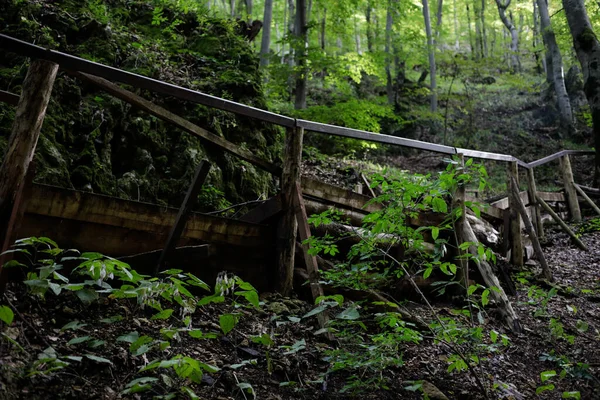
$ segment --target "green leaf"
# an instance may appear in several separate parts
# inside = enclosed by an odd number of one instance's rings
[[[267,347],[269,347],[274,344],[274,343],[270,335],[266,333],[262,334],[264,335],[252,337],[251,339],[254,343],[258,343],[263,345]]]
[[[556,371],[552,370],[548,370],[550,371],[544,371],[540,374],[541,382],[544,382],[553,377],[557,375]]]
[[[476,285],[470,285],[468,289],[468,292],[467,292],[469,296],[473,294],[478,288],[478,286]]]
[[[356,308],[352,307],[349,307],[337,315],[336,316],[337,319],[348,320],[354,320],[359,319],[360,315]]]
[[[236,295],[240,295],[244,297],[248,302],[258,309],[259,307],[259,297],[256,291],[244,291],[240,292],[235,292]]]
[[[166,309],[156,314],[151,317],[151,320],[161,320],[168,319],[172,314],[174,310],[172,309]]]
[[[181,392],[188,398],[191,400],[199,400],[200,398],[193,390],[188,387],[184,387],[186,386],[180,388]]]
[[[541,386],[536,389],[536,394],[538,395],[545,391],[551,391],[555,389],[555,385],[554,384],[551,384],[547,385]]]
[[[236,323],[236,319],[234,315],[230,314],[225,314],[220,316],[219,320],[221,329],[225,335],[230,332],[234,328]]]
[[[586,322],[581,320],[577,320],[576,326],[577,330],[581,333],[587,332],[589,328],[589,324]]]
[[[218,337],[218,334],[216,333],[211,332],[205,333],[200,330],[191,330],[187,333],[192,337],[198,339],[213,339]]]
[[[305,314],[302,318],[307,318],[313,316],[322,312],[326,310],[329,307],[325,304],[322,304]]]
[[[482,304],[484,307],[489,303],[489,299],[488,299],[490,292],[490,290],[489,289],[485,289],[482,294],[481,299]]]
[[[580,392],[578,391],[573,391],[569,392],[563,392],[562,394],[562,398],[565,399],[575,399],[580,400],[581,398]]]
[[[76,337],[70,340],[67,344],[69,345],[73,345],[83,343],[92,339],[90,336],[84,336],[82,337]]]
[[[437,240],[437,239],[439,235],[439,228],[437,227],[432,227],[431,233],[432,235],[433,240]]]
[[[133,331],[123,335],[117,337],[116,341],[121,341],[129,343],[133,343],[137,340],[139,339],[139,335],[137,331]]]
[[[446,202],[441,198],[439,197],[434,197],[432,200],[432,206],[434,211],[436,212],[445,213],[448,211]]]
[[[14,318],[14,313],[10,307],[3,305],[1,306],[0,307],[0,320],[4,322],[6,325],[10,325],[13,322]]]
[[[100,322],[108,324],[111,324],[123,320],[123,317],[119,315],[115,315],[110,317],[101,319]]]
[[[92,289],[87,288],[75,292],[76,294],[79,298],[84,304],[89,304],[98,299],[99,295],[96,291]]]
[[[80,329],[88,325],[83,323],[82,323],[77,320],[76,320],[68,323],[61,328],[61,333],[62,331],[71,330],[69,329],[75,330]]]
[[[430,276],[433,271],[433,267],[431,266],[429,267],[424,271],[423,278],[426,279]]]
[[[89,354],[86,354],[85,357],[93,361],[100,363],[104,363],[112,365],[113,364],[112,361],[109,360],[105,358]]]
[[[497,339],[498,339],[499,333],[497,331],[493,330],[490,331],[490,336],[492,343],[496,343]]]

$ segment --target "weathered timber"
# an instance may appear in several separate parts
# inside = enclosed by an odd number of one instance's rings
[[[466,157],[491,160],[496,161],[504,161],[506,162],[521,161],[510,155],[509,155],[479,151],[460,148],[457,148],[456,151]],[[524,164],[526,163],[520,162]]]
[[[514,333],[519,333],[523,331],[520,321],[498,279],[493,272],[491,265],[486,261],[478,257],[477,246],[473,244],[467,249],[474,257],[475,263],[487,287],[496,289],[490,291],[491,295],[500,311],[508,326]],[[459,236],[463,242],[477,243],[477,239],[467,219],[460,226]]]
[[[578,184],[575,184],[574,186],[576,190],[583,198],[592,208],[596,213],[600,215],[600,209]]]
[[[260,224],[273,217],[282,211],[281,198],[279,194],[273,197],[268,199],[258,206],[252,209],[238,219],[241,221]]]
[[[306,242],[311,236],[310,228],[307,220],[307,216],[303,201],[300,182],[296,181],[296,189],[293,195],[293,201],[296,213],[296,217],[299,231],[299,235],[302,242],[302,247],[306,269],[308,273],[308,278],[312,296],[314,301],[324,294],[322,288],[319,283],[319,270],[317,260],[314,255],[309,254],[310,246]],[[328,316],[324,313],[319,313],[318,318],[319,324],[321,328],[326,328],[328,321]]]
[[[564,150],[545,157],[536,161],[534,161],[528,164],[530,168],[532,168],[548,163],[561,157],[565,155],[592,155],[596,153],[594,151],[578,150]]]
[[[560,164],[561,174],[563,178],[564,186],[571,217],[574,222],[581,222],[582,219],[574,181],[569,155],[565,155],[560,158]]]
[[[510,223],[511,253],[511,261],[514,266],[523,266],[524,260],[523,244],[521,238],[521,220],[517,208],[518,196],[515,191],[509,191],[509,195]],[[507,174],[508,178],[507,187],[511,187],[513,178],[518,188],[518,167],[517,163],[513,161],[508,165]]]
[[[61,68],[71,71],[78,71],[101,77],[113,81],[124,83],[136,87],[179,98],[219,109],[288,127],[294,127],[294,119],[270,112],[195,91],[133,73],[90,61],[64,53],[44,48],[0,33],[0,48],[28,57],[52,61],[60,64]]]
[[[587,186],[583,185],[579,185],[579,186],[582,190],[586,192],[586,194],[591,195],[595,197],[600,197],[600,189]]]
[[[535,179],[534,168],[530,168],[527,172],[528,194],[528,198],[532,200],[530,203],[533,208],[531,211],[531,219],[534,226],[537,234],[540,238],[544,238],[544,232],[543,225],[541,217],[540,208],[535,199],[537,191],[537,188]]]
[[[553,276],[545,258],[544,254],[532,223],[528,217],[525,206],[518,195],[518,185],[515,179],[511,175],[511,183],[510,188],[513,193],[513,198],[516,199],[515,205],[520,214],[533,246],[534,250],[539,261],[545,278],[549,281],[553,281]],[[535,216],[535,213],[531,214]]]
[[[547,202],[549,201],[552,202],[566,202],[566,197],[564,193],[560,192],[543,192],[537,191],[536,194],[537,196]]]
[[[300,169],[302,153],[302,147],[304,131],[303,128],[287,128],[286,132],[284,152],[284,166],[281,181],[281,200],[283,212],[278,225],[276,248],[277,248],[278,270],[277,290],[284,296],[290,295],[293,289],[293,283],[295,248],[298,226],[294,206],[294,194],[296,190],[296,185],[300,180]]]
[[[35,184],[25,212],[29,219],[27,227],[28,234],[36,235],[35,219],[45,220],[58,231],[65,225],[72,226],[89,224],[91,232],[86,234],[79,228],[74,231],[73,235],[87,235],[93,245],[94,230],[98,230],[98,246],[104,246],[103,240],[117,240],[113,244],[116,251],[106,253],[117,256],[138,253],[163,247],[169,231],[176,219],[177,209],[164,207],[89,193]],[[197,213],[192,213],[182,235],[184,239],[235,245],[246,247],[261,247],[270,245],[271,240],[269,227]],[[111,239],[113,228],[123,228],[116,239]],[[145,243],[135,243],[144,240],[152,242],[154,246],[150,247]],[[118,250],[118,240],[122,243],[123,251]],[[88,242],[85,250],[91,249]],[[68,222],[75,221],[74,225]]]
[[[0,90],[0,102],[3,102],[12,105],[17,106],[20,98],[18,95],[2,90]]]
[[[542,199],[538,195],[537,199],[539,203],[552,217],[562,228],[581,249],[585,251],[589,251],[587,247],[575,234],[548,204]]]
[[[491,203],[490,202],[490,206],[502,210],[509,209],[510,205],[509,197],[507,194],[507,196],[495,201]],[[525,204],[529,204],[529,199],[528,192],[526,191],[520,191],[519,195],[521,199]]]
[[[158,275],[160,270],[168,260],[170,254],[176,246],[179,240],[187,222],[192,209],[194,206],[201,188],[206,180],[211,167],[211,165],[208,161],[202,160],[196,170],[193,180],[183,201],[176,218],[175,223],[170,233],[164,248],[154,270],[154,276]]]
[[[381,210],[383,207],[378,203],[367,204],[371,198],[367,196],[336,186],[306,177],[302,177],[302,189],[303,195],[325,200],[341,207],[356,211],[369,212],[373,212]]]
[[[76,73],[74,75],[99,87],[115,97],[149,113],[165,121],[173,124],[181,129],[213,144],[225,151],[235,155],[244,160],[264,170],[274,174],[279,175],[281,170],[279,167],[256,156],[251,152],[240,147],[215,134],[208,131],[169,111],[153,103],[102,78],[97,77],[84,73]]]

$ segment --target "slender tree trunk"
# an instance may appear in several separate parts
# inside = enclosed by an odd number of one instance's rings
[[[443,11],[443,0],[438,0],[437,4],[436,23],[434,38],[434,42],[438,42],[441,32],[442,23]]]
[[[235,6],[236,0],[230,0],[230,17],[233,19],[235,16]]]
[[[325,51],[326,45],[326,22],[327,8],[323,8],[323,15],[321,21],[320,43],[320,46],[323,51]]]
[[[436,113],[437,109],[437,98],[436,75],[435,52],[435,48],[433,42],[433,37],[430,16],[429,5],[428,0],[422,0],[423,6],[423,13],[427,38],[428,51],[429,55],[429,60],[431,100],[431,111]]]
[[[308,32],[307,9],[305,0],[296,0],[296,32],[298,43],[298,48],[296,51],[296,58],[298,66],[298,71],[296,77],[295,104],[295,109],[302,109],[306,108],[306,100],[308,75],[307,62]]]
[[[539,13],[537,4],[537,0],[533,0],[533,42],[534,54],[536,65],[536,70],[538,74],[542,74],[542,64],[540,55],[539,44],[539,36],[540,32],[539,27]]]
[[[372,53],[373,51],[374,34],[373,30],[372,11],[373,11],[372,0],[367,1],[366,13],[365,14],[367,27],[366,25],[367,33],[366,31],[367,37],[367,46],[368,52]]]
[[[271,30],[273,11],[273,0],[265,0],[264,9],[263,23],[261,44],[260,57],[260,66],[263,67],[267,66],[269,63],[269,59],[271,36]]]
[[[284,6],[283,15],[283,36],[282,34],[283,39],[285,39],[286,34],[285,34],[288,24],[287,17],[288,19],[287,12],[288,8]],[[285,57],[286,41],[287,40],[283,40],[281,55],[281,64],[285,64],[286,60]],[[289,44],[290,51],[287,52],[291,53],[291,44]],[[289,39],[287,42],[289,43]]]
[[[253,2],[252,0],[245,0],[246,10],[246,12],[250,19],[252,20]],[[264,30],[264,27],[263,28]]]
[[[453,9],[454,25],[455,45],[455,49],[457,52],[460,48],[459,35],[458,24],[457,11],[456,0],[453,0]]]
[[[587,13],[583,0],[563,0],[562,2],[573,39],[574,47],[584,75],[584,90],[591,110],[593,126],[594,143],[596,148],[594,175],[594,186],[598,187],[600,176],[600,43],[594,31]]]
[[[392,105],[394,101],[393,85],[391,68],[393,60],[391,52],[392,48],[392,27],[393,23],[392,6],[392,0],[388,0],[388,4],[386,18],[385,44],[386,62],[386,77],[387,81],[386,88],[388,100],[388,104]]]
[[[482,46],[483,44],[482,52],[484,57],[488,57],[487,33],[485,19],[485,0],[481,0],[481,15],[482,37]]]
[[[468,27],[469,37],[469,43],[471,50],[471,58],[475,60],[475,48],[473,39],[473,35],[471,23],[470,12],[469,4],[467,2],[466,6],[467,14]]]
[[[519,50],[518,31],[513,22],[511,17],[510,19],[506,14],[506,9],[511,5],[511,0],[506,0],[506,3],[503,3],[503,0],[495,0],[496,2],[500,17],[504,25],[509,31],[511,36],[510,55],[510,66],[514,74],[520,72],[520,60],[518,52]]]
[[[481,59],[483,56],[482,34],[481,23],[481,9],[479,0],[475,0],[473,3],[475,24],[475,59]]]
[[[361,55],[362,54],[361,41],[361,36],[359,24],[357,22],[356,16],[354,16],[354,27],[356,50],[357,54]]]
[[[551,56],[552,62],[553,82],[554,90],[556,94],[559,111],[562,125],[572,131],[573,128],[573,116],[569,98],[564,81],[564,75],[562,58],[551,23],[547,4],[545,0],[538,0],[538,7],[541,18],[541,24],[543,36],[547,51]]]

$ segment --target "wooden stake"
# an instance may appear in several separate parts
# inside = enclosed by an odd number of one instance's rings
[[[571,167],[569,155],[565,155],[560,158],[560,167],[570,212],[571,213],[571,217],[574,222],[581,222],[582,219],[576,191],[575,186],[573,175]]]
[[[541,266],[545,278],[549,281],[553,281],[552,273],[547,263],[539,241],[532,223],[528,217],[525,206],[518,195],[518,186],[514,178],[511,177],[511,186],[510,188],[516,201],[516,205],[532,242],[536,254]],[[532,216],[536,213],[532,212]]]
[[[277,290],[284,296],[289,296],[293,289],[293,278],[295,254],[295,248],[298,226],[296,216],[294,209],[294,194],[296,190],[296,184],[300,182],[300,169],[302,150],[303,136],[304,132],[303,128],[286,128],[284,164],[281,182],[281,202],[283,210],[282,216],[278,225],[277,235],[278,275]]]
[[[207,177],[211,167],[211,163],[202,160],[197,169],[193,180],[183,201],[174,225],[169,235],[164,249],[154,270],[154,276],[158,275],[159,272],[165,262],[168,258],[170,253],[174,250],[183,232],[192,209],[197,200],[199,192]]]
[[[13,229],[18,223],[18,206],[15,202],[19,190],[24,190],[25,180],[31,162],[34,156],[35,150],[58,69],[58,65],[47,61],[36,60],[32,62],[25,79],[23,83],[22,94],[17,106],[12,131],[2,165],[0,167],[0,245],[12,238]]]
[[[532,209],[531,215],[532,217],[532,222],[536,230],[537,234],[539,238],[543,238],[544,234],[543,223],[541,217],[540,208],[536,200],[537,189],[533,167],[527,170],[528,192],[529,202]]]
[[[516,161],[514,161],[509,164],[507,173],[508,177],[508,182],[507,182],[509,205],[511,225],[510,226],[510,234],[512,243],[511,252],[511,261],[514,266],[523,266],[524,253],[523,248],[521,232],[521,219],[517,210],[517,200],[510,189],[511,183],[511,179],[514,178],[518,188],[518,165]]]
[[[578,184],[575,184],[574,186],[576,190],[584,199],[594,210],[596,213],[600,215],[600,209],[594,202],[583,190]]]
[[[373,198],[377,197],[372,188],[371,187],[370,183],[366,176],[363,173],[360,174],[362,180],[364,183],[368,191]]]
[[[552,209],[547,203],[538,196],[535,196],[538,202],[552,217],[572,239],[583,251],[589,251],[587,247],[575,234],[566,224]]]
[[[315,256],[309,254],[310,245],[303,243],[311,237],[310,228],[307,219],[307,215],[302,196],[302,190],[299,182],[297,182],[293,198],[297,222],[298,224],[300,238],[302,242],[302,248],[307,271],[308,272],[311,291],[314,301],[325,293],[319,283],[319,270],[317,260]],[[321,328],[325,328],[329,319],[325,313],[320,313],[318,316],[319,323]]]

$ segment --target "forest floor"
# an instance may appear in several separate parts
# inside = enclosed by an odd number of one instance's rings
[[[328,341],[318,330],[315,317],[304,317],[312,308],[308,302],[267,293],[261,294],[261,309],[241,306],[230,297],[225,303],[200,306],[192,316],[192,329],[204,331],[205,338],[193,337],[188,328],[177,330],[182,324],[180,318],[152,319],[153,311],[140,308],[134,299],[117,300],[105,298],[86,306],[71,292],[63,292],[58,296],[48,293],[45,300],[27,293],[24,283],[10,283],[5,297],[15,312],[15,322],[2,330],[4,337],[0,345],[0,399],[84,399],[147,398],[176,391],[182,381],[162,370],[138,371],[156,358],[181,354],[215,367],[204,371],[200,383],[191,385],[198,396],[205,399],[251,399],[253,390],[257,399],[339,399],[350,398],[373,399],[422,398],[422,393],[409,390],[414,382],[428,381],[451,399],[483,399],[484,395],[476,383],[475,376],[490,390],[491,398],[524,399],[536,398],[549,399],[559,398],[562,393],[579,391],[582,399],[600,398],[600,274],[600,232],[585,233],[581,237],[591,251],[584,252],[574,247],[563,232],[549,232],[545,246],[545,253],[556,279],[552,287],[534,277],[541,271],[533,264],[513,273],[519,293],[511,299],[525,329],[522,334],[513,334],[501,323],[492,305],[484,320],[473,323],[485,332],[478,354],[480,364],[472,374],[466,371],[448,373],[450,351],[444,344],[434,342],[425,334],[419,343],[398,343],[397,351],[403,361],[380,372],[357,360],[336,372],[331,359],[345,344],[339,340]],[[436,313],[446,320],[470,323],[457,306],[432,297]],[[150,390],[134,394],[120,394],[132,380],[143,376],[160,379]],[[135,356],[131,346],[140,336],[170,342],[170,346],[160,351],[151,340],[143,342],[149,347]],[[239,321],[232,331],[222,335],[220,316],[235,312]],[[408,302],[406,308],[428,320],[432,319],[424,305]],[[361,318],[369,332],[378,328],[366,307]],[[273,343],[261,344],[251,339],[269,333]],[[550,383],[556,388],[536,395],[536,388]],[[341,390],[353,377],[362,383],[345,391]],[[557,375],[542,383],[542,371],[555,371]],[[487,332],[495,332],[508,342],[492,341]],[[429,397],[435,400],[435,391],[429,387]]]

